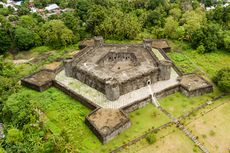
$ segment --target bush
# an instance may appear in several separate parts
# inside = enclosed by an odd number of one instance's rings
[[[209,132],[210,136],[214,136],[215,134],[216,133],[212,130]]]
[[[146,139],[149,144],[154,144],[156,142],[156,138],[155,134],[151,134],[147,136]]]
[[[229,94],[230,90],[230,68],[228,67],[229,68],[224,68],[218,71],[216,75],[213,80],[217,85],[220,89],[221,90],[224,92],[228,92]]]
[[[205,47],[203,45],[199,45],[201,46],[197,47],[197,52],[202,54],[205,53]]]
[[[21,142],[23,140],[23,136],[22,132],[15,128],[11,128],[13,129],[9,129],[8,132],[6,142],[8,143],[12,143],[13,144]]]

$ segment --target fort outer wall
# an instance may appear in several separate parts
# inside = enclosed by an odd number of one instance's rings
[[[161,80],[168,80],[170,77],[171,67],[171,63],[169,62],[160,62],[159,67],[150,72],[134,77],[128,81],[119,83],[117,80],[112,80],[114,81],[108,80],[102,80],[86,71],[84,71],[76,67],[76,65],[74,68],[72,64],[74,60],[72,59],[68,59],[64,61],[65,71],[65,72],[67,76],[75,78],[93,88],[94,88],[99,91],[106,95],[107,98],[112,101],[118,99],[120,96],[125,94],[129,92],[154,83]]]

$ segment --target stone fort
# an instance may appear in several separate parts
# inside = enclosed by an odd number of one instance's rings
[[[161,106],[156,99],[179,91],[188,96],[197,96],[213,91],[212,85],[203,78],[195,74],[184,74],[178,69],[165,52],[164,48],[155,47],[156,39],[154,43],[151,39],[144,39],[142,44],[105,44],[102,37],[96,37],[90,41],[90,45],[87,45],[78,52],[65,59],[46,65],[40,70],[22,79],[21,83],[26,86],[41,92],[47,89],[52,85],[58,88],[92,110],[92,112],[86,116],[85,122],[102,143],[106,143],[132,125],[129,119],[128,113],[145,106],[147,103],[151,102],[157,107]]]
[[[125,45],[103,44],[103,37],[95,37],[95,46],[85,51],[89,53],[72,58],[64,60],[64,67],[66,76],[75,78],[82,82],[99,91],[106,95],[107,99],[112,101],[117,100],[120,96],[143,87],[154,83],[158,81],[166,80],[170,79],[171,69],[171,61],[167,60],[159,60],[152,51],[152,40],[148,39],[144,39],[143,45]]]

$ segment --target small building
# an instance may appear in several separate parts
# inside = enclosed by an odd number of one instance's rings
[[[45,6],[45,10],[47,10],[49,12],[53,12],[59,10],[61,8],[56,4],[52,4],[48,5],[46,8]]]
[[[229,3],[227,3],[222,6],[224,7],[228,7],[229,5]]]
[[[215,9],[215,7],[213,6],[209,7],[206,7],[206,11],[209,11]]]
[[[168,43],[167,40],[163,39],[155,39],[154,41],[153,39],[152,46],[153,48],[162,49],[165,51],[163,52],[167,52],[171,51],[171,48]]]
[[[19,1],[14,4],[17,6],[21,6],[22,5],[22,1]]]

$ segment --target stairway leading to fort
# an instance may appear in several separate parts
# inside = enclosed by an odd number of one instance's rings
[[[154,94],[150,85],[148,85],[149,91],[151,96],[151,100],[153,104],[157,107],[161,106],[160,105],[157,99],[154,95]]]

